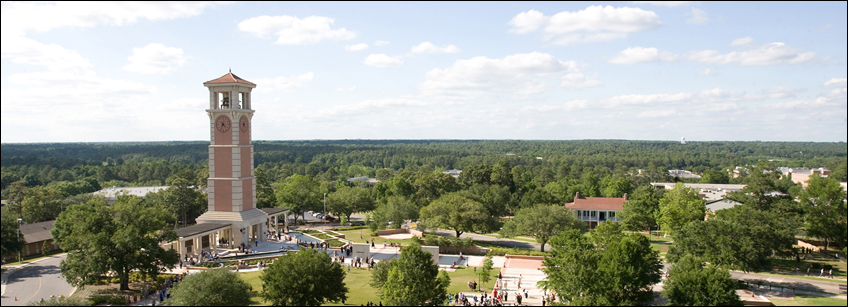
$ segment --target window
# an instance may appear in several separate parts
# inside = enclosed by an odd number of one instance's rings
[[[592,217],[596,217],[597,215],[597,211],[591,211],[591,212],[590,216]]]
[[[609,211],[609,218],[615,218],[616,214],[616,212],[615,211],[611,211],[610,213]]]

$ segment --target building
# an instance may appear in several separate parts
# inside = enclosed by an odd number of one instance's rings
[[[708,201],[705,205],[708,212],[714,213],[720,210],[732,208],[736,206],[743,204],[735,200],[727,199],[721,199],[719,200]]]
[[[458,179],[458,178],[462,172],[462,170],[451,169],[451,170],[441,172],[452,176],[453,178]]]
[[[210,121],[208,127],[210,133],[209,158],[209,173],[207,193],[208,197],[208,211],[196,219],[197,225],[187,227],[176,230],[179,240],[165,243],[166,248],[178,249],[181,259],[189,254],[215,250],[220,246],[232,247],[257,241],[266,241],[265,234],[271,226],[271,218],[286,212],[268,212],[256,208],[256,184],[254,174],[254,149],[252,143],[252,119],[255,112],[252,108],[252,90],[256,85],[229,72],[221,77],[202,84],[209,89],[209,107],[206,111]]]
[[[600,223],[608,220],[610,221],[619,222],[617,217],[623,209],[623,205],[627,200],[627,193],[621,198],[591,197],[582,197],[578,191],[575,196],[574,201],[565,205],[566,209],[574,211],[581,220],[586,222],[588,227],[592,229]]]
[[[59,247],[53,244],[53,240],[51,232],[50,232],[54,227],[55,220],[22,225],[19,228],[21,237],[25,240],[26,244],[23,248],[22,253],[23,257],[38,255],[42,254],[44,245],[47,245],[49,251],[57,250]]]
[[[708,201],[712,201],[724,199],[726,195],[730,192],[742,190],[747,185],[743,184],[712,184],[690,183],[682,183],[687,187],[692,188],[699,192],[699,196]],[[676,183],[650,183],[656,188],[660,189],[664,188],[668,190],[673,189]]]
[[[778,169],[782,174],[782,176],[789,176],[792,181],[797,184],[801,184],[805,189],[807,186],[807,182],[813,174],[817,174],[825,178],[829,176],[831,170],[824,168],[799,168],[779,167]]]
[[[670,176],[672,177],[684,179],[699,179],[702,177],[699,175],[695,174],[690,171],[676,169],[678,170],[670,170],[668,171]]]
[[[91,193],[93,194],[103,196],[106,200],[109,205],[112,205],[116,200],[119,195],[132,195],[140,197],[145,198],[148,193],[156,193],[166,189],[170,186],[158,186],[136,187],[116,187],[114,186],[110,188],[105,188],[98,191]]]
[[[370,178],[366,176],[358,176],[360,177],[355,177],[347,179],[347,181],[352,182],[357,182],[355,183],[362,182],[367,182],[371,187],[376,186],[376,184],[380,181],[375,178]]]

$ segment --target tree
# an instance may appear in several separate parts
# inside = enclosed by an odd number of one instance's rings
[[[848,235],[846,233],[846,223],[848,223],[848,210],[846,210],[846,193],[836,180],[828,178],[823,178],[818,175],[814,175],[807,181],[808,185],[800,195],[800,200],[806,213],[804,219],[808,235],[814,237],[823,238],[826,250],[831,241],[836,242],[838,247],[846,247]]]
[[[658,190],[650,185],[643,185],[636,189],[632,196],[628,197],[628,200],[624,204],[623,209],[620,215],[624,229],[634,231],[646,230],[650,231],[653,227],[657,225],[656,218],[659,207],[659,203],[664,190]]]
[[[309,176],[295,174],[290,177],[281,185],[280,189],[276,191],[276,198],[278,202],[278,207],[291,210],[295,218],[296,224],[297,217],[303,215],[305,211],[312,210],[318,210],[322,208],[323,194],[325,190],[320,183]]]
[[[375,268],[369,285],[378,290],[380,297],[387,306],[442,306],[448,298],[447,288],[450,284],[450,278],[445,271],[439,271],[437,264],[433,263],[431,254],[423,251],[416,241],[411,244],[402,248],[399,258],[381,262]]]
[[[256,168],[254,172],[256,183],[256,202],[257,208],[269,208],[277,206],[276,196],[271,186],[271,181],[263,168]]]
[[[601,194],[605,197],[611,197],[616,198],[621,197],[625,194],[631,193],[633,189],[632,183],[630,179],[624,177],[618,176],[609,175],[609,176],[604,177],[601,183]]]
[[[193,221],[207,210],[207,202],[202,192],[192,185],[194,179],[189,177],[187,173],[179,173],[169,177],[170,185],[163,194],[165,203],[169,206],[171,210],[177,216],[182,219],[182,227],[188,226],[188,221]]]
[[[8,214],[4,212],[0,218],[0,239],[2,250],[2,258],[4,259],[10,255],[17,254],[25,245],[24,237],[19,238],[17,230],[19,228],[19,224],[16,218],[16,215]]]
[[[702,176],[700,180],[700,183],[729,184],[730,178],[728,172],[723,170],[712,169],[708,169],[702,173]]]
[[[315,249],[302,249],[296,252],[291,251],[287,254],[279,258],[266,269],[259,278],[265,283],[261,296],[268,302],[275,306],[318,306],[330,302],[338,302],[347,298],[348,288],[344,283],[345,273],[339,263],[333,262],[329,254],[321,252]]]
[[[491,254],[487,254],[487,255],[483,262],[483,266],[481,268],[478,272],[478,277],[482,285],[486,284],[491,280],[494,262],[493,261],[493,257]]]
[[[178,261],[179,256],[176,251],[164,249],[158,244],[177,240],[176,234],[169,226],[177,218],[161,204],[147,202],[136,196],[120,195],[112,206],[108,206],[104,198],[95,198],[84,204],[72,205],[59,216],[51,233],[56,243],[68,253],[67,258],[61,262],[60,267],[63,276],[68,283],[77,286],[95,283],[99,277],[104,277],[110,272],[118,276],[121,290],[129,290],[129,272],[136,270],[148,277],[156,276],[160,272],[173,268]]]
[[[373,210],[374,203],[370,193],[372,190],[355,187],[350,187],[344,186],[327,196],[327,207],[328,211],[349,219],[351,214],[357,212],[361,212]]]
[[[223,268],[203,271],[197,274],[190,274],[174,286],[170,292],[171,297],[166,303],[171,306],[248,306],[251,302],[251,295],[252,287],[240,278],[238,274],[227,269]]]
[[[658,222],[664,231],[675,233],[688,223],[692,221],[704,220],[706,207],[704,201],[693,188],[689,188],[681,183],[677,183],[673,189],[665,193],[659,202],[659,212]]]
[[[374,220],[378,223],[376,227],[382,227],[388,222],[392,222],[396,227],[400,227],[407,220],[413,220],[417,219],[419,211],[416,205],[407,198],[399,196],[390,196],[385,200],[385,204],[379,206],[374,213]]]
[[[22,215],[25,223],[34,223],[53,220],[62,212],[62,202],[63,196],[59,190],[48,187],[40,186],[36,186],[26,190],[24,198],[21,204]]]
[[[668,306],[743,306],[742,302],[736,292],[736,282],[731,277],[728,271],[712,265],[707,266],[697,257],[690,255],[686,255],[669,270],[669,277],[664,286],[663,296],[669,299]]]
[[[705,221],[696,221],[686,225],[674,235],[674,244],[670,249],[666,259],[671,262],[676,262],[688,254],[696,256],[715,265],[747,271],[768,269],[771,267],[769,257],[775,254],[789,254],[795,241],[792,225],[775,212],[759,210],[745,205],[741,205],[733,208],[718,211],[715,217]]]
[[[662,265],[657,252],[651,250],[649,239],[639,234],[622,234],[617,227],[608,227],[603,234],[584,237],[579,230],[567,230],[554,237],[551,241],[554,256],[546,259],[542,270],[548,275],[547,288],[553,290],[564,303],[572,305],[648,305],[653,301],[651,285],[660,281],[659,271]],[[621,238],[618,242],[614,238]]]
[[[434,201],[428,206],[421,208],[419,216],[420,224],[426,228],[435,229],[442,228],[454,230],[458,238],[463,232],[476,231],[481,232],[489,230],[491,216],[488,213],[483,205],[457,193],[449,193]]]
[[[565,230],[574,229],[585,231],[586,227],[585,223],[578,218],[574,213],[558,205],[540,205],[542,204],[527,208],[519,209],[513,219],[505,223],[501,234],[507,237],[512,237],[519,235],[533,236],[541,246],[541,250],[544,251],[544,246],[552,237]]]

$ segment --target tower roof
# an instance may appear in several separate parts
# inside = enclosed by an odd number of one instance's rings
[[[256,84],[241,78],[229,71],[228,73],[216,79],[204,82],[204,86],[216,84],[237,83],[254,86],[256,86]]]

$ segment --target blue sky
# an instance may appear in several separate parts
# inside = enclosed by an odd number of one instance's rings
[[[228,70],[257,84],[253,97],[255,140],[340,139],[592,139],[790,141],[846,141],[848,130],[846,92],[848,20],[846,2],[644,2],[340,3],[257,2],[219,3],[192,2],[110,3],[23,3],[3,1],[2,6],[2,108],[0,124],[3,143],[200,140],[208,140],[207,90],[202,83],[225,74]]]

